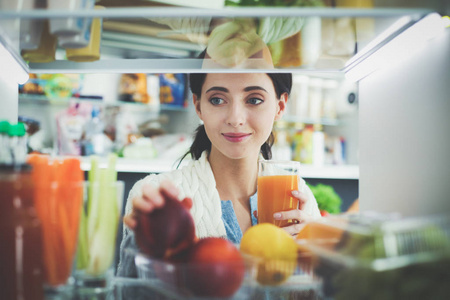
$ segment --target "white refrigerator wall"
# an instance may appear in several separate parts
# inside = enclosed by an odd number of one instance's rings
[[[13,79],[8,78],[7,70],[1,70],[0,66],[0,72],[3,72],[0,76],[0,120],[6,120],[12,123],[16,123],[18,116],[18,86],[17,82]]]
[[[362,211],[398,212],[405,216],[426,215],[450,211],[450,28],[445,33],[432,40],[419,52],[412,57],[374,73],[360,81],[359,92],[359,102],[360,179],[359,184],[360,206]]]

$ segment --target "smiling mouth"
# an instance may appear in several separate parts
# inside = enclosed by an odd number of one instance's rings
[[[252,134],[236,133],[225,133],[227,134],[222,134],[225,138],[227,140],[231,142],[240,142],[244,140]]]

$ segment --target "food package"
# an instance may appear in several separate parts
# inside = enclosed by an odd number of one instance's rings
[[[160,96],[159,96],[161,104],[177,106],[182,107],[187,107],[188,104],[186,95],[187,91],[186,87],[187,83],[187,79],[185,74],[159,74],[160,84]]]
[[[275,67],[290,67],[311,66],[315,65],[321,54],[321,19],[317,17],[309,17],[304,19],[304,22],[300,31],[284,39],[278,41],[269,45],[269,48],[272,55],[272,59]]]
[[[321,219],[307,224],[297,241],[301,249],[312,253],[314,273],[322,278],[325,296],[335,299],[446,299],[450,293],[450,287],[448,283],[450,279],[450,215],[440,215],[403,218],[396,214],[389,215],[365,212],[361,213],[333,216]]]
[[[92,110],[91,105],[87,103],[71,103],[68,109],[64,110],[57,114],[56,118],[57,132],[57,140],[56,138],[58,153],[61,155],[82,155],[82,145],[81,145],[84,126],[89,119],[91,110]]]
[[[126,102],[132,102],[149,103],[149,96],[147,90],[147,81],[146,74],[140,73],[134,74],[122,74],[120,81],[119,88],[119,100]]]

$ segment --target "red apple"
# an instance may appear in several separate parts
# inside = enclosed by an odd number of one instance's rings
[[[200,240],[191,247],[188,259],[188,266],[187,275],[185,279],[186,288],[196,296],[217,297],[228,297],[233,295],[240,287],[244,278],[245,268],[243,259],[238,249],[229,241],[222,238],[214,237],[209,237]]]
[[[196,238],[195,233],[195,227],[194,222],[189,210],[192,205],[192,199],[186,198],[181,202],[177,199],[163,192],[165,201],[162,207],[154,210],[148,214],[138,213],[137,220],[137,225],[135,229],[135,234],[136,242],[141,251],[147,255],[154,258],[164,258],[184,249],[188,247],[194,243]]]

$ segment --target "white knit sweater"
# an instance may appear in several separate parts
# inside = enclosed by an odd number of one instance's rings
[[[197,237],[201,238],[211,236],[226,237],[225,227],[222,218],[221,200],[217,191],[214,176],[207,158],[207,151],[205,151],[198,160],[192,160],[187,166],[171,172],[158,174],[152,174],[139,181],[134,185],[129,194],[126,206],[126,213],[131,212],[131,199],[140,195],[144,184],[151,184],[157,188],[162,180],[167,179],[176,185],[180,192],[179,197],[180,200],[186,197],[191,197],[193,201],[193,206],[191,210],[195,225]]]

